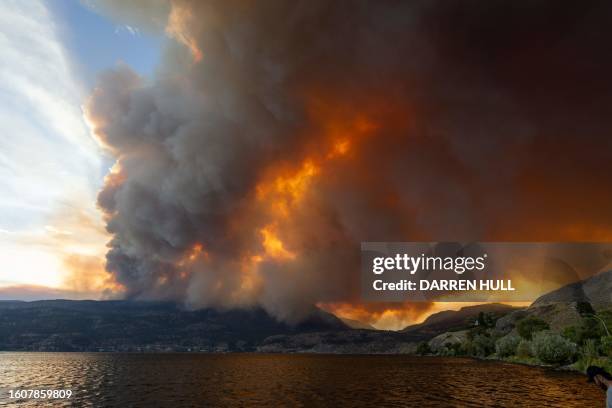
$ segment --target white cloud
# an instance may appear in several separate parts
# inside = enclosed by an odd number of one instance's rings
[[[119,34],[123,32],[126,32],[133,36],[139,36],[140,32],[138,28],[128,25],[120,25],[122,26],[117,26],[115,29],[115,34]]]
[[[84,94],[71,69],[70,61],[62,44],[51,14],[44,3],[37,1],[9,1],[0,1],[0,231],[7,232],[0,235],[0,282],[59,285],[61,281],[61,257],[66,255],[66,240],[56,240],[57,231],[79,231],[72,240],[82,240],[89,245],[72,245],[88,253],[103,253],[105,236],[100,227],[101,221],[95,206],[95,198],[102,179],[103,163],[99,148],[90,135],[82,116],[81,105]],[[90,225],[69,225],[80,223],[85,217]],[[22,237],[35,237],[36,244]]]

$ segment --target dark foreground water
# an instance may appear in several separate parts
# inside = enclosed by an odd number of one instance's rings
[[[584,376],[510,364],[449,358],[397,356],[283,355],[241,354],[214,355],[200,354],[115,354],[93,353],[0,353],[0,405],[42,406],[41,401],[14,402],[7,399],[8,389],[72,389],[73,397],[63,405],[86,406],[166,406],[171,407],[194,406],[360,406],[471,407],[494,406],[530,407],[604,407],[604,393],[591,384],[586,384]],[[63,403],[56,400],[45,405],[57,406]]]

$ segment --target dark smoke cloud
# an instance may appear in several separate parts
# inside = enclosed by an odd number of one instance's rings
[[[195,305],[234,306],[260,304],[283,319],[296,319],[317,302],[352,302],[358,298],[359,245],[360,241],[455,240],[611,240],[612,110],[611,54],[607,50],[612,39],[612,10],[609,2],[511,1],[416,2],[310,1],[163,1],[138,14],[118,3],[105,3],[104,11],[127,21],[149,15],[153,26],[164,20],[170,37],[157,77],[147,81],[123,65],[102,74],[87,108],[97,134],[118,160],[118,169],[108,180],[98,199],[112,235],[106,265],[131,296],[185,299]],[[295,174],[309,157],[315,161],[320,174],[313,178],[287,218],[274,220],[267,201],[257,202],[257,188],[276,174]],[[276,222],[276,234],[293,258],[261,258],[245,280],[245,260],[263,252],[261,229]],[[328,161],[329,143],[336,133],[346,134],[351,146],[344,158]],[[206,254],[186,261],[199,243]],[[361,119],[372,125],[360,128]]]

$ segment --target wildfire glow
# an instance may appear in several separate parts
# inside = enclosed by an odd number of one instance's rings
[[[413,303],[409,304],[405,303],[393,303],[381,304],[377,303],[367,304],[355,304],[340,302],[338,303],[319,303],[317,306],[340,317],[355,320],[369,324],[378,329],[385,330],[400,330],[410,325],[421,323],[429,316],[435,313],[450,310],[458,310],[464,307],[480,305],[487,302],[451,302]],[[517,307],[525,307],[529,306],[530,302],[504,302],[502,303]]]
[[[260,201],[272,201],[272,206],[279,210],[279,214],[288,215],[288,208],[297,204],[304,194],[315,176],[319,174],[320,168],[310,159],[306,159],[299,170],[293,174],[277,176],[272,183],[262,183],[257,186],[257,196]]]
[[[190,274],[189,271],[190,268],[185,268],[193,264],[200,259],[208,260],[210,254],[206,251],[201,243],[195,243],[187,252],[177,263],[178,266],[181,267],[179,274],[182,279],[188,278]]]
[[[272,163],[255,188],[255,199],[253,203],[263,215],[262,222],[257,228],[257,234],[260,238],[261,251],[245,255],[241,262],[241,277],[240,296],[247,297],[261,288],[263,282],[258,272],[261,263],[270,260],[277,262],[295,262],[300,256],[300,235],[299,228],[295,223],[303,211],[309,211],[308,204],[311,192],[315,191],[318,182],[326,173],[333,162],[351,158],[350,152],[357,147],[358,141],[376,128],[373,121],[368,119],[363,114],[356,116],[352,113],[348,116],[339,113],[327,105],[323,109],[320,105],[314,109],[319,132],[316,137],[306,139],[319,141],[304,147],[304,157],[296,167],[285,162]]]
[[[350,148],[350,140],[346,139],[340,139],[334,143],[332,152],[329,153],[328,158],[333,158],[337,156],[343,156],[347,154]]]
[[[203,248],[202,244],[198,243],[196,243],[192,248],[188,258],[191,261],[195,261],[203,252]],[[207,254],[204,250],[204,255],[207,256]]]
[[[283,242],[279,239],[273,226],[266,226],[260,230],[263,240],[262,244],[264,248],[267,255],[273,258],[280,259],[295,259],[295,254],[285,249]]]

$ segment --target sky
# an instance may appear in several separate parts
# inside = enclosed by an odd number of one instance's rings
[[[0,1],[0,260],[0,298],[58,296],[57,290],[74,291],[74,296],[87,296],[100,285],[100,276],[88,271],[103,271],[103,259],[108,239],[100,213],[96,207],[96,196],[112,162],[93,137],[84,117],[82,106],[95,85],[98,72],[124,62],[145,77],[152,76],[160,53],[162,38],[109,20],[77,0],[48,1]],[[86,268],[92,279],[74,280],[80,268]]]

